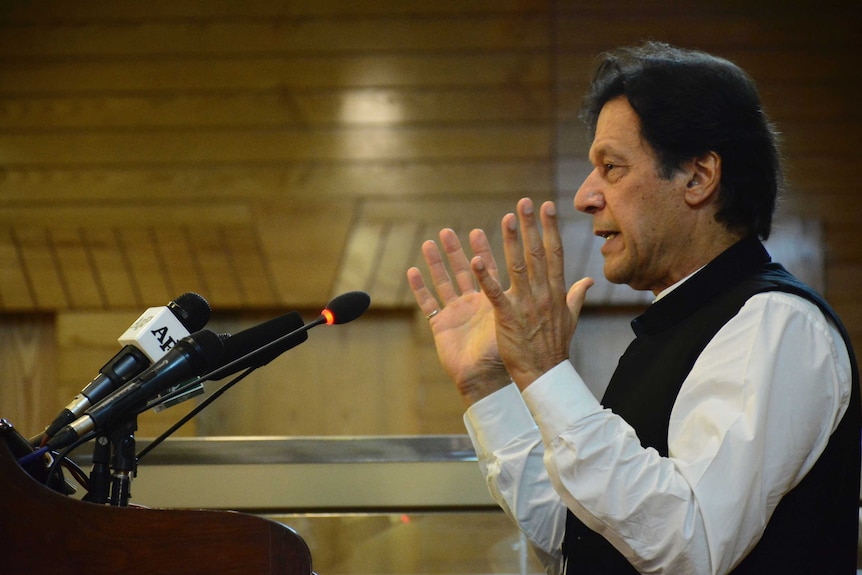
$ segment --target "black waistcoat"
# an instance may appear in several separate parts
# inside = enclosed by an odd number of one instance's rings
[[[813,302],[838,325],[851,356],[853,379],[851,405],[820,458],[799,485],[782,498],[756,548],[734,569],[733,574],[856,574],[860,463],[860,407],[858,369],[846,330],[823,299],[777,264],[772,264],[766,251],[758,241],[751,239],[737,243],[631,323],[637,337],[621,358],[601,403],[622,417],[635,429],[643,446],[655,448],[663,457],[668,455],[667,437],[671,412],[681,386],[704,347],[753,294],[769,291],[783,291],[799,295]],[[638,573],[614,547],[568,512],[563,552],[567,560],[567,575],[599,574],[606,575]]]

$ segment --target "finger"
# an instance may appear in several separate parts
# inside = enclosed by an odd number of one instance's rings
[[[484,231],[480,229],[475,229],[470,232],[469,238],[471,249],[474,255],[480,257],[484,263],[487,270],[491,277],[499,282],[499,270],[491,248],[490,243]]]
[[[568,307],[573,317],[577,320],[580,314],[584,304],[587,291],[594,283],[593,279],[589,277],[585,277],[576,282],[569,290],[567,294],[566,301]]]
[[[531,287],[533,291],[540,290],[547,291],[547,265],[544,242],[538,225],[533,203],[529,198],[524,198],[518,202],[518,212],[521,231],[525,264],[530,282]]]
[[[440,301],[444,303],[453,300],[457,297],[457,293],[454,287],[437,245],[433,240],[427,240],[422,245],[422,252],[429,270],[434,289]]]
[[[471,261],[471,268],[479,284],[480,288],[495,309],[495,313],[503,317],[507,317],[511,311],[511,306],[502,288],[497,280],[491,276],[489,269],[485,261],[480,256],[475,256]]]
[[[440,231],[440,238],[450,266],[460,293],[471,293],[476,291],[475,280],[471,269],[469,261],[463,249],[457,234],[451,229],[445,229]]]
[[[416,267],[412,267],[407,270],[407,275],[408,283],[410,287],[418,306],[423,314],[427,316],[441,307],[437,300],[426,287],[425,283],[420,270]]]
[[[520,242],[518,231],[518,217],[511,213],[505,215],[501,222],[501,226],[503,241],[503,247],[511,288],[514,292],[524,294],[529,294],[531,290],[530,286],[528,270],[524,260],[524,252]]]
[[[554,202],[544,202],[541,208],[540,214],[542,225],[545,256],[548,281],[553,290],[565,291],[565,272],[562,241],[560,236],[556,208]]]

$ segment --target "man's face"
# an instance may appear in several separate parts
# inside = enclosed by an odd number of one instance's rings
[[[576,209],[592,215],[594,234],[606,238],[601,250],[605,261],[604,274],[610,282],[627,284],[636,289],[658,292],[684,277],[678,274],[681,260],[690,239],[685,237],[689,227],[685,224],[685,174],[676,171],[668,180],[659,176],[660,169],[656,153],[641,136],[638,116],[623,96],[605,103],[598,118],[595,137],[588,155],[594,168],[575,195],[574,202]]]

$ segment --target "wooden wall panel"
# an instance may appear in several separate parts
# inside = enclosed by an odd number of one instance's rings
[[[216,18],[333,17],[381,16],[402,15],[414,16],[437,15],[451,15],[456,16],[490,13],[511,13],[520,14],[535,11],[547,11],[549,4],[546,0],[473,0],[456,3],[428,3],[423,0],[404,0],[390,3],[377,0],[352,0],[347,4],[342,0],[294,0],[288,3],[269,0],[252,2],[239,6],[232,0],[212,0],[205,3],[205,10],[196,2],[179,3],[172,0],[154,0],[145,6],[130,0],[123,0],[106,5],[99,0],[82,0],[77,3],[75,11],[70,11],[65,0],[46,0],[40,3],[39,10],[35,14],[29,0],[9,0],[0,14],[0,20],[23,22],[54,20],[69,22],[84,22],[92,20],[142,21],[147,19],[182,18],[200,18],[204,16]]]
[[[5,315],[0,318],[0,418],[6,419],[26,437],[37,434],[63,406],[61,392],[55,384],[57,355],[57,345],[55,339],[54,318],[49,314],[29,314],[25,315]]]
[[[413,321],[412,314],[381,315],[371,312],[359,321],[339,326],[320,326],[309,332],[309,340],[256,372],[232,388],[195,419],[199,435],[388,435],[440,432],[426,429],[416,411],[418,386],[411,353]],[[232,332],[267,318],[245,315],[221,320],[220,325],[224,330]],[[315,312],[310,310],[302,313],[308,322],[315,317]],[[207,384],[208,392],[218,389],[220,383]]]
[[[844,315],[858,348],[862,343],[862,304],[856,296],[862,262],[858,222],[862,201],[855,169],[862,115],[856,101],[862,70],[851,65],[862,43],[858,25],[842,6],[813,9],[776,2],[703,2],[622,0],[609,4],[571,0],[471,0],[466,2],[302,0],[98,2],[7,0],[0,5],[0,310],[13,329],[51,331],[42,313],[53,314],[59,327],[54,340],[32,339],[48,355],[56,345],[61,373],[40,372],[40,397],[74,394],[109,357],[125,321],[188,290],[204,294],[228,329],[290,309],[316,310],[339,291],[364,288],[372,295],[372,313],[353,331],[327,331],[327,343],[310,342],[265,377],[265,394],[250,386],[229,429],[300,433],[460,432],[460,403],[437,365],[424,320],[416,315],[403,270],[420,262],[419,245],[447,225],[464,237],[474,227],[483,227],[499,245],[499,220],[522,195],[571,203],[588,143],[576,115],[597,52],[650,37],[706,49],[738,61],[757,80],[767,109],[784,134],[788,185],[779,213],[790,220],[817,221],[822,233],[826,295]],[[347,374],[323,372],[340,345],[349,349],[350,371],[380,382],[350,382]],[[88,341],[67,337],[76,321],[94,327]],[[313,417],[332,395],[339,417]],[[626,288],[607,287],[600,303],[618,302]],[[350,412],[349,398],[369,402],[364,415]],[[253,421],[255,407],[272,401],[266,420]],[[282,427],[279,410],[308,424]],[[303,383],[297,395],[284,377],[289,373]],[[218,432],[215,417],[203,426],[206,433]]]
[[[10,168],[0,180],[0,197],[9,203],[0,216],[0,222],[37,223],[50,219],[51,210],[74,221],[83,218],[105,225],[111,212],[136,198],[146,198],[146,205],[135,205],[132,213],[114,213],[116,225],[173,219],[193,213],[197,216],[205,205],[207,218],[233,222],[244,221],[240,216],[247,211],[242,204],[230,202],[232,198],[242,197],[250,203],[268,202],[289,197],[292,201],[347,202],[366,197],[402,199],[465,197],[514,197],[518,194],[547,194],[554,169],[551,159],[541,157],[493,158],[447,159],[386,160],[292,163],[267,166],[244,165],[228,166],[173,166],[116,168]],[[46,207],[72,203],[85,195],[93,204],[74,211]],[[99,208],[106,203],[113,207]]]
[[[327,87],[273,91],[226,91],[184,94],[136,93],[121,94],[44,95],[37,99],[24,95],[11,95],[0,101],[0,114],[6,128],[80,128],[99,124],[104,129],[151,127],[178,128],[247,127],[251,126],[318,127],[396,125],[406,120],[413,124],[486,123],[508,121],[540,121],[550,118],[551,106],[548,91],[543,87],[526,84],[518,86],[479,86],[473,87],[443,86],[426,88],[348,87],[335,91]]]
[[[128,58],[183,54],[238,56],[275,53],[287,55],[312,53],[319,54],[380,51],[398,52],[409,51],[495,50],[516,48],[541,50],[549,47],[548,14],[526,14],[515,20],[504,15],[486,14],[454,18],[447,16],[417,18],[409,16],[382,16],[327,18],[243,18],[169,21],[159,20],[128,22],[105,21],[80,23],[73,26],[48,22],[35,25],[10,28],[0,41],[0,51],[11,56]]]
[[[3,279],[0,283],[0,299],[3,309],[8,311],[21,310],[33,310],[36,306],[35,295],[24,267],[22,254],[19,243],[12,230],[8,228],[0,231],[0,275]]]

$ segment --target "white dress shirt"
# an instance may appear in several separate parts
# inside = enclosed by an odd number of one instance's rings
[[[838,332],[811,301],[784,292],[769,292],[753,296],[707,345],[682,385],[672,411],[668,436],[669,457],[661,457],[655,449],[642,447],[633,429],[620,417],[603,408],[568,361],[559,364],[521,392],[513,384],[473,404],[463,417],[493,498],[523,530],[540,561],[551,575],[563,572],[561,549],[567,508],[592,529],[602,534],[642,573],[727,573],[755,546],[780,498],[800,482],[820,455],[847,408],[850,396],[851,376],[848,352]]]

